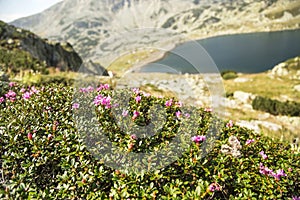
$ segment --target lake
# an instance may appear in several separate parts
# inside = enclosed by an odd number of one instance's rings
[[[202,72],[209,72],[208,67],[213,64],[207,61],[209,56],[204,53],[204,49],[208,53],[220,72],[226,70],[232,70],[244,73],[258,73],[272,69],[277,64],[290,58],[300,55],[300,29],[294,30],[272,32],[264,32],[258,33],[240,34],[220,36],[199,40],[195,42],[187,42],[178,46],[173,50],[165,55],[163,59],[143,66],[140,70],[142,72],[158,72],[181,73],[199,73],[199,72],[199,68],[206,68],[200,70]],[[193,66],[195,66],[195,62],[190,63],[189,60],[197,57],[198,68]],[[178,52],[184,52],[185,55],[192,55],[187,60],[186,56],[178,56]],[[198,43],[204,48],[202,51]],[[194,47],[196,42],[198,47]],[[200,60],[207,60],[203,62]]]

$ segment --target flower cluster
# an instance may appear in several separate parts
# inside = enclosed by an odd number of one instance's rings
[[[30,97],[34,94],[35,94],[39,93],[39,89],[38,91],[33,85],[28,91],[26,89],[22,88],[20,91],[22,94],[23,92],[22,98],[26,100],[30,99]]]
[[[225,144],[221,146],[221,152],[225,154],[230,154],[235,157],[239,157],[241,156],[241,152],[239,150],[243,147],[240,144],[240,143],[236,136],[230,136],[228,140],[228,141],[230,145],[230,146]]]
[[[219,184],[215,183],[213,183],[209,185],[208,189],[210,192],[219,191],[221,190],[221,186],[220,188]]]
[[[258,154],[260,154],[264,160],[268,159],[268,156],[263,152],[265,151],[262,151]]]
[[[256,141],[253,139],[248,139],[245,144],[248,145]]]
[[[132,119],[135,120],[140,114],[138,111],[134,110]]]
[[[10,82],[9,85],[9,87],[13,87],[17,85],[15,82]]]
[[[228,120],[230,121],[226,124],[226,127],[230,128],[228,127],[233,127],[233,121],[232,120]]]
[[[97,89],[98,92],[103,90],[107,90],[111,88],[110,87],[108,84],[101,84]]]
[[[135,97],[136,104],[137,103],[139,103],[140,102],[142,97],[138,95],[138,96]]]
[[[6,99],[11,100],[9,101],[14,102],[16,99],[16,93],[14,91],[10,90],[9,91],[7,94],[5,94]]]
[[[288,175],[286,174],[285,173],[283,169],[278,169],[276,172],[276,173],[272,170],[265,166],[264,167],[262,163],[260,163],[260,168],[259,172],[264,175],[273,177],[278,181],[279,181],[281,177],[285,177]]]
[[[79,103],[74,103],[72,106],[73,109],[78,109],[80,105]]]
[[[101,94],[97,96],[96,96],[94,100],[94,103],[96,106],[101,105],[105,106],[106,109],[110,109],[112,107],[111,104],[111,97],[109,96],[105,97],[107,96],[102,96]]]
[[[173,99],[169,99],[171,100],[167,100],[165,104],[166,107],[168,107],[172,106],[173,102]]]
[[[194,142],[197,143],[202,142],[206,140],[206,136],[202,135],[196,135],[198,136],[194,136],[190,139]]]
[[[80,88],[80,90],[79,91],[83,93],[87,93],[95,91],[93,90],[95,89],[91,86],[86,87],[88,88]]]

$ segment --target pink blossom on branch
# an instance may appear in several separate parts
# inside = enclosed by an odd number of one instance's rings
[[[171,100],[166,101],[165,105],[166,107],[170,107],[173,103],[173,99],[169,99]]]
[[[134,120],[141,114],[139,112],[135,110],[133,113],[133,115],[132,119]]]
[[[198,136],[194,136],[190,139],[194,142],[197,143],[202,142],[206,140],[206,136],[202,135],[196,135]]]

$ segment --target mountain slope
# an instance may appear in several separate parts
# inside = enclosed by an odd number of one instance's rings
[[[216,35],[249,32],[291,29],[299,28],[300,20],[300,5],[299,1],[291,0],[267,0],[263,1],[255,0],[229,1],[217,1],[166,0],[70,0],[65,0],[59,3],[39,14],[17,20],[11,23],[17,26],[27,28],[44,37],[61,41],[69,41],[84,59],[100,60],[113,52],[117,55],[127,52],[133,51],[139,48],[145,48],[151,46],[158,46],[162,47],[176,44],[186,39],[178,36],[183,34],[190,39],[207,37]]]
[[[82,60],[69,43],[52,43],[39,37],[31,32],[17,28],[13,26],[0,21],[0,45],[1,57],[0,61],[1,67],[4,71],[10,71],[16,73],[22,70],[31,69],[35,71],[44,72],[46,67],[49,66],[58,68],[64,71],[66,70],[77,71],[82,64]]]

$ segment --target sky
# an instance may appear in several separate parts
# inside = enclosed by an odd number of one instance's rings
[[[16,19],[34,14],[38,13],[61,1],[63,0],[0,0],[0,20],[7,22],[10,22]]]

